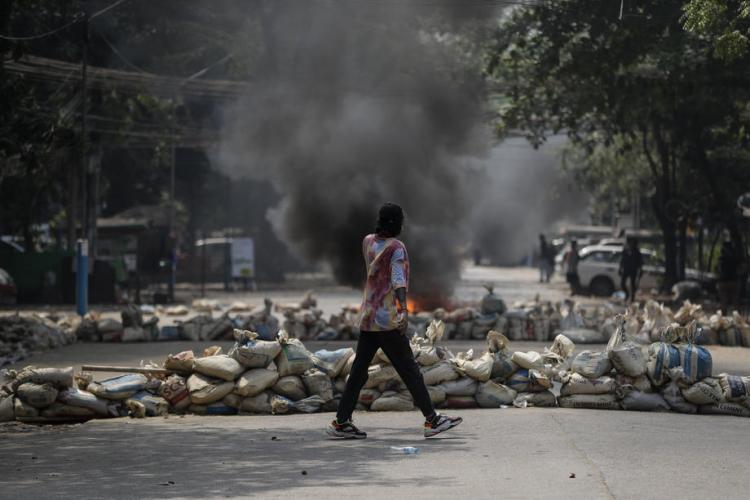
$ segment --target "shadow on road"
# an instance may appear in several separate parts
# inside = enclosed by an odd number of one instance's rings
[[[68,432],[24,433],[3,437],[4,468],[0,474],[0,487],[5,498],[40,497],[104,497],[111,498],[240,496],[270,494],[278,490],[288,492],[300,487],[362,487],[361,495],[367,496],[367,489],[393,485],[393,481],[377,467],[385,462],[399,461],[414,473],[398,479],[415,486],[423,483],[438,486],[449,481],[449,477],[420,463],[419,456],[407,456],[391,450],[391,446],[416,445],[422,454],[438,453],[445,454],[465,450],[472,433],[424,440],[413,430],[396,430],[383,427],[367,429],[371,437],[362,441],[330,441],[322,432],[328,417],[314,419],[315,427],[246,428],[254,419],[228,417],[223,425],[208,427],[173,418],[166,420],[98,422],[70,428]]]

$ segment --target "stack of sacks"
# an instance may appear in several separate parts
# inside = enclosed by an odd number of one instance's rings
[[[718,344],[732,347],[741,346],[750,347],[750,327],[744,318],[735,310],[731,316],[723,316],[721,309],[715,314],[710,316],[708,321],[709,331],[707,334],[710,338],[718,340]]]
[[[562,376],[564,380],[559,401],[560,406],[571,408],[618,409],[641,411],[674,411],[684,413],[699,413],[750,416],[750,379],[723,374],[717,378],[711,377],[712,365],[710,353],[704,348],[694,343],[697,329],[696,321],[685,327],[675,323],[661,328],[658,334],[662,340],[649,345],[647,357],[640,346],[630,338],[627,332],[628,317],[619,316],[617,320],[618,328],[608,344],[606,352],[583,351],[574,359],[569,372]]]
[[[35,314],[0,316],[0,367],[9,364],[17,362],[28,357],[37,352],[55,348],[75,342],[76,338],[75,330],[78,324],[78,320],[67,317],[53,318]]]
[[[574,359],[567,374],[563,375],[563,385],[561,389],[559,403],[561,407],[572,408],[615,409],[645,409],[641,403],[642,399],[650,397],[650,384],[644,375],[645,371],[645,362],[640,346],[628,338],[626,331],[627,318],[619,316],[617,329],[608,344],[606,352],[582,351]]]
[[[645,303],[644,312],[641,316],[641,321],[638,320],[636,315],[631,313],[629,316],[629,325],[635,322],[635,328],[639,328],[637,332],[633,332],[633,326],[627,328],[628,333],[635,338],[641,343],[645,344],[659,340],[658,337],[660,331],[670,324],[675,321],[674,316],[669,308],[653,300],[650,300]]]
[[[562,318],[559,302],[553,306],[551,302],[541,301],[538,296],[532,301],[514,303],[512,308],[505,312],[503,317],[497,322],[495,329],[513,340],[528,340],[545,341],[550,339],[553,334],[559,330]]]
[[[424,338],[415,337],[409,342],[433,402],[439,408],[487,408],[560,406],[566,408],[614,409],[750,416],[750,378],[723,374],[713,377],[710,352],[695,343],[698,327],[694,320],[688,327],[673,323],[659,330],[660,341],[650,345],[647,352],[630,337],[628,315],[615,317],[616,329],[604,352],[584,350],[573,358],[574,342],[560,334],[545,352],[510,352],[508,338],[498,331],[487,332],[487,351],[477,356],[471,351],[453,354],[438,344],[447,330],[443,321],[430,321]],[[27,368],[18,373],[7,371],[0,373],[0,420],[18,420],[32,422],[51,422],[130,415],[140,417],[162,415],[169,411],[213,415],[331,411],[336,410],[354,359],[352,348],[310,353],[300,341],[281,329],[275,341],[261,341],[255,332],[234,330],[235,346],[224,356],[219,347],[207,348],[199,358],[191,350],[168,356],[164,364],[170,375],[156,378],[134,373],[95,382],[83,373],[74,379],[72,369]],[[413,400],[384,351],[376,352],[356,408],[364,411],[414,410]],[[554,381],[562,382],[559,399],[552,391]]]
[[[710,353],[704,347],[694,344],[699,330],[697,322],[693,322],[685,328],[675,324],[665,328],[661,335],[663,340],[650,346],[647,372],[654,388],[661,392],[673,410],[688,413],[724,414],[742,416],[750,416],[750,402],[747,382],[750,382],[749,378],[722,374],[717,377],[712,377],[712,359]]]
[[[298,339],[291,338],[286,331],[280,331],[277,341],[261,341],[255,332],[234,329],[236,343],[226,356],[214,351],[208,356],[198,358],[190,351],[167,357],[165,368],[175,371],[162,385],[162,393],[175,410],[186,410],[193,413],[219,415],[236,414],[241,411],[251,413],[287,413],[292,411],[313,412],[335,402],[333,380],[344,370],[347,360],[354,354],[350,348],[333,352],[321,351],[315,355],[309,352]]]
[[[285,320],[283,324],[283,329],[289,333],[291,337],[301,339],[317,339],[329,326],[323,318],[322,320],[323,311],[318,309],[306,309],[308,310],[290,311],[284,311]]]
[[[121,311],[121,315],[123,330],[121,340],[123,342],[135,342],[156,340],[159,336],[159,330],[157,325],[159,320],[157,316],[153,316],[148,320],[144,321],[142,310],[137,305],[129,304]]]
[[[279,329],[279,320],[274,315],[272,311],[273,302],[269,298],[265,298],[263,306],[251,310],[249,314],[239,314],[233,318],[235,324],[240,328],[257,333],[259,338],[265,340],[274,340]]]
[[[474,326],[474,318],[481,315],[476,309],[469,307],[461,307],[449,312],[439,309],[434,312],[435,320],[442,321],[445,325],[445,335],[447,339],[469,339]]]
[[[180,339],[197,341],[198,340],[216,340],[226,338],[231,335],[234,324],[227,314],[222,315],[216,318],[209,314],[202,314],[193,317],[185,321],[177,321],[178,336]]]
[[[514,401],[515,406],[557,406],[556,398],[550,390],[552,388],[551,365],[545,363],[545,356],[535,351],[523,352],[516,351],[512,354],[511,361],[519,368],[507,378],[506,385],[517,392],[517,397]]]
[[[694,341],[698,344],[717,344],[729,346],[737,346],[750,347],[750,326],[745,318],[735,311],[730,315],[726,315],[720,310],[710,316],[702,310],[702,305],[693,304],[687,299],[674,315],[673,321],[682,326],[695,322],[697,328]],[[652,340],[657,340],[653,335]]]
[[[566,300],[565,305],[561,310],[561,317],[559,331],[568,338],[575,343],[599,343],[605,341],[601,326],[603,313],[599,309],[595,309],[593,314],[586,315],[586,310],[580,307],[571,300]]]
[[[316,336],[316,340],[344,340],[357,339],[359,335],[358,321],[359,317],[359,306],[355,305],[350,305],[342,308],[341,312],[337,314],[332,314],[325,329]]]
[[[123,390],[114,382],[103,381],[93,388],[87,379],[74,380],[72,367],[62,369],[54,368],[38,368],[29,366],[19,372],[7,371],[0,373],[0,421],[16,420],[31,423],[53,423],[63,421],[83,421],[93,418],[111,417],[120,415],[119,402],[112,396],[122,396]],[[135,395],[137,391],[133,390],[119,399],[124,399]],[[143,389],[148,381],[143,377],[143,385],[136,388]],[[104,398],[93,391],[97,391],[111,397]],[[81,386],[89,390],[81,390]]]

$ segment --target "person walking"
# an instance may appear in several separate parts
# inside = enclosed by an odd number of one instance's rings
[[[624,291],[629,302],[634,302],[635,297],[643,270],[643,258],[638,245],[638,240],[635,238],[628,238],[623,248],[620,261],[618,273],[621,278],[621,289]],[[630,283],[630,291],[627,286],[628,280]]]
[[[738,299],[738,276],[739,260],[733,244],[728,234],[724,237],[718,261],[717,268],[719,276],[716,287],[720,300],[722,311],[729,313],[733,308],[737,307]]]
[[[368,378],[368,369],[372,359],[379,348],[383,350],[412,396],[414,402],[425,417],[424,436],[431,437],[459,425],[463,419],[459,417],[450,417],[436,412],[407,337],[408,315],[406,296],[409,278],[409,262],[406,247],[397,237],[401,232],[404,219],[403,210],[397,204],[386,203],[379,210],[375,233],[367,235],[363,240],[362,247],[367,274],[363,301],[360,312],[360,334],[357,345],[355,358],[335,418],[328,426],[326,432],[331,437],[341,439],[364,439],[368,435],[353,424],[352,417],[360,392]]]
[[[547,242],[544,235],[540,233],[539,238],[540,242],[539,263],[540,277],[539,282],[549,283],[554,269],[554,247]]]
[[[566,271],[566,279],[571,288],[571,296],[580,293],[580,279],[578,273],[578,265],[580,258],[578,250],[577,240],[571,239],[569,250],[565,253],[563,261]]]

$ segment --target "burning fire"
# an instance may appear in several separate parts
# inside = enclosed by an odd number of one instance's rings
[[[416,308],[417,307],[416,302],[410,299],[407,299],[407,311],[411,314],[418,312]]]
[[[412,314],[424,311],[431,311],[438,308],[443,308],[448,310],[452,310],[452,303],[448,298],[438,294],[431,294],[427,295],[422,295],[412,296],[407,298],[407,309],[410,314]]]

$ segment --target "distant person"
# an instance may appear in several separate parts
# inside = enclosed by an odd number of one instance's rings
[[[368,435],[353,424],[351,418],[361,390],[368,378],[369,365],[378,348],[382,349],[411,394],[415,404],[425,416],[424,435],[430,437],[459,425],[463,420],[459,417],[449,417],[436,412],[407,337],[408,317],[406,295],[409,276],[409,261],[405,245],[396,238],[401,232],[404,216],[401,206],[387,203],[380,208],[374,234],[369,234],[364,238],[362,246],[367,274],[363,301],[360,312],[360,334],[357,345],[356,354],[338,409],[336,417],[328,426],[327,433],[331,437],[345,439],[364,439]]]
[[[638,240],[635,238],[628,238],[625,245],[623,247],[618,272],[621,278],[621,288],[625,293],[628,301],[633,303],[643,271],[643,258],[638,245]],[[630,282],[630,290],[627,286],[628,281]]]
[[[571,288],[571,296],[580,293],[580,281],[578,273],[578,265],[580,257],[579,258],[577,241],[574,239],[570,241],[570,245],[564,256],[563,263],[566,270],[566,279]]]
[[[717,283],[717,289],[721,305],[722,311],[728,313],[730,309],[735,308],[738,302],[738,271],[740,260],[732,242],[727,234],[722,244],[717,269],[719,275]]]
[[[541,234],[539,236],[540,244],[539,259],[540,283],[544,282],[549,283],[554,270],[554,247],[546,241],[545,235]]]

